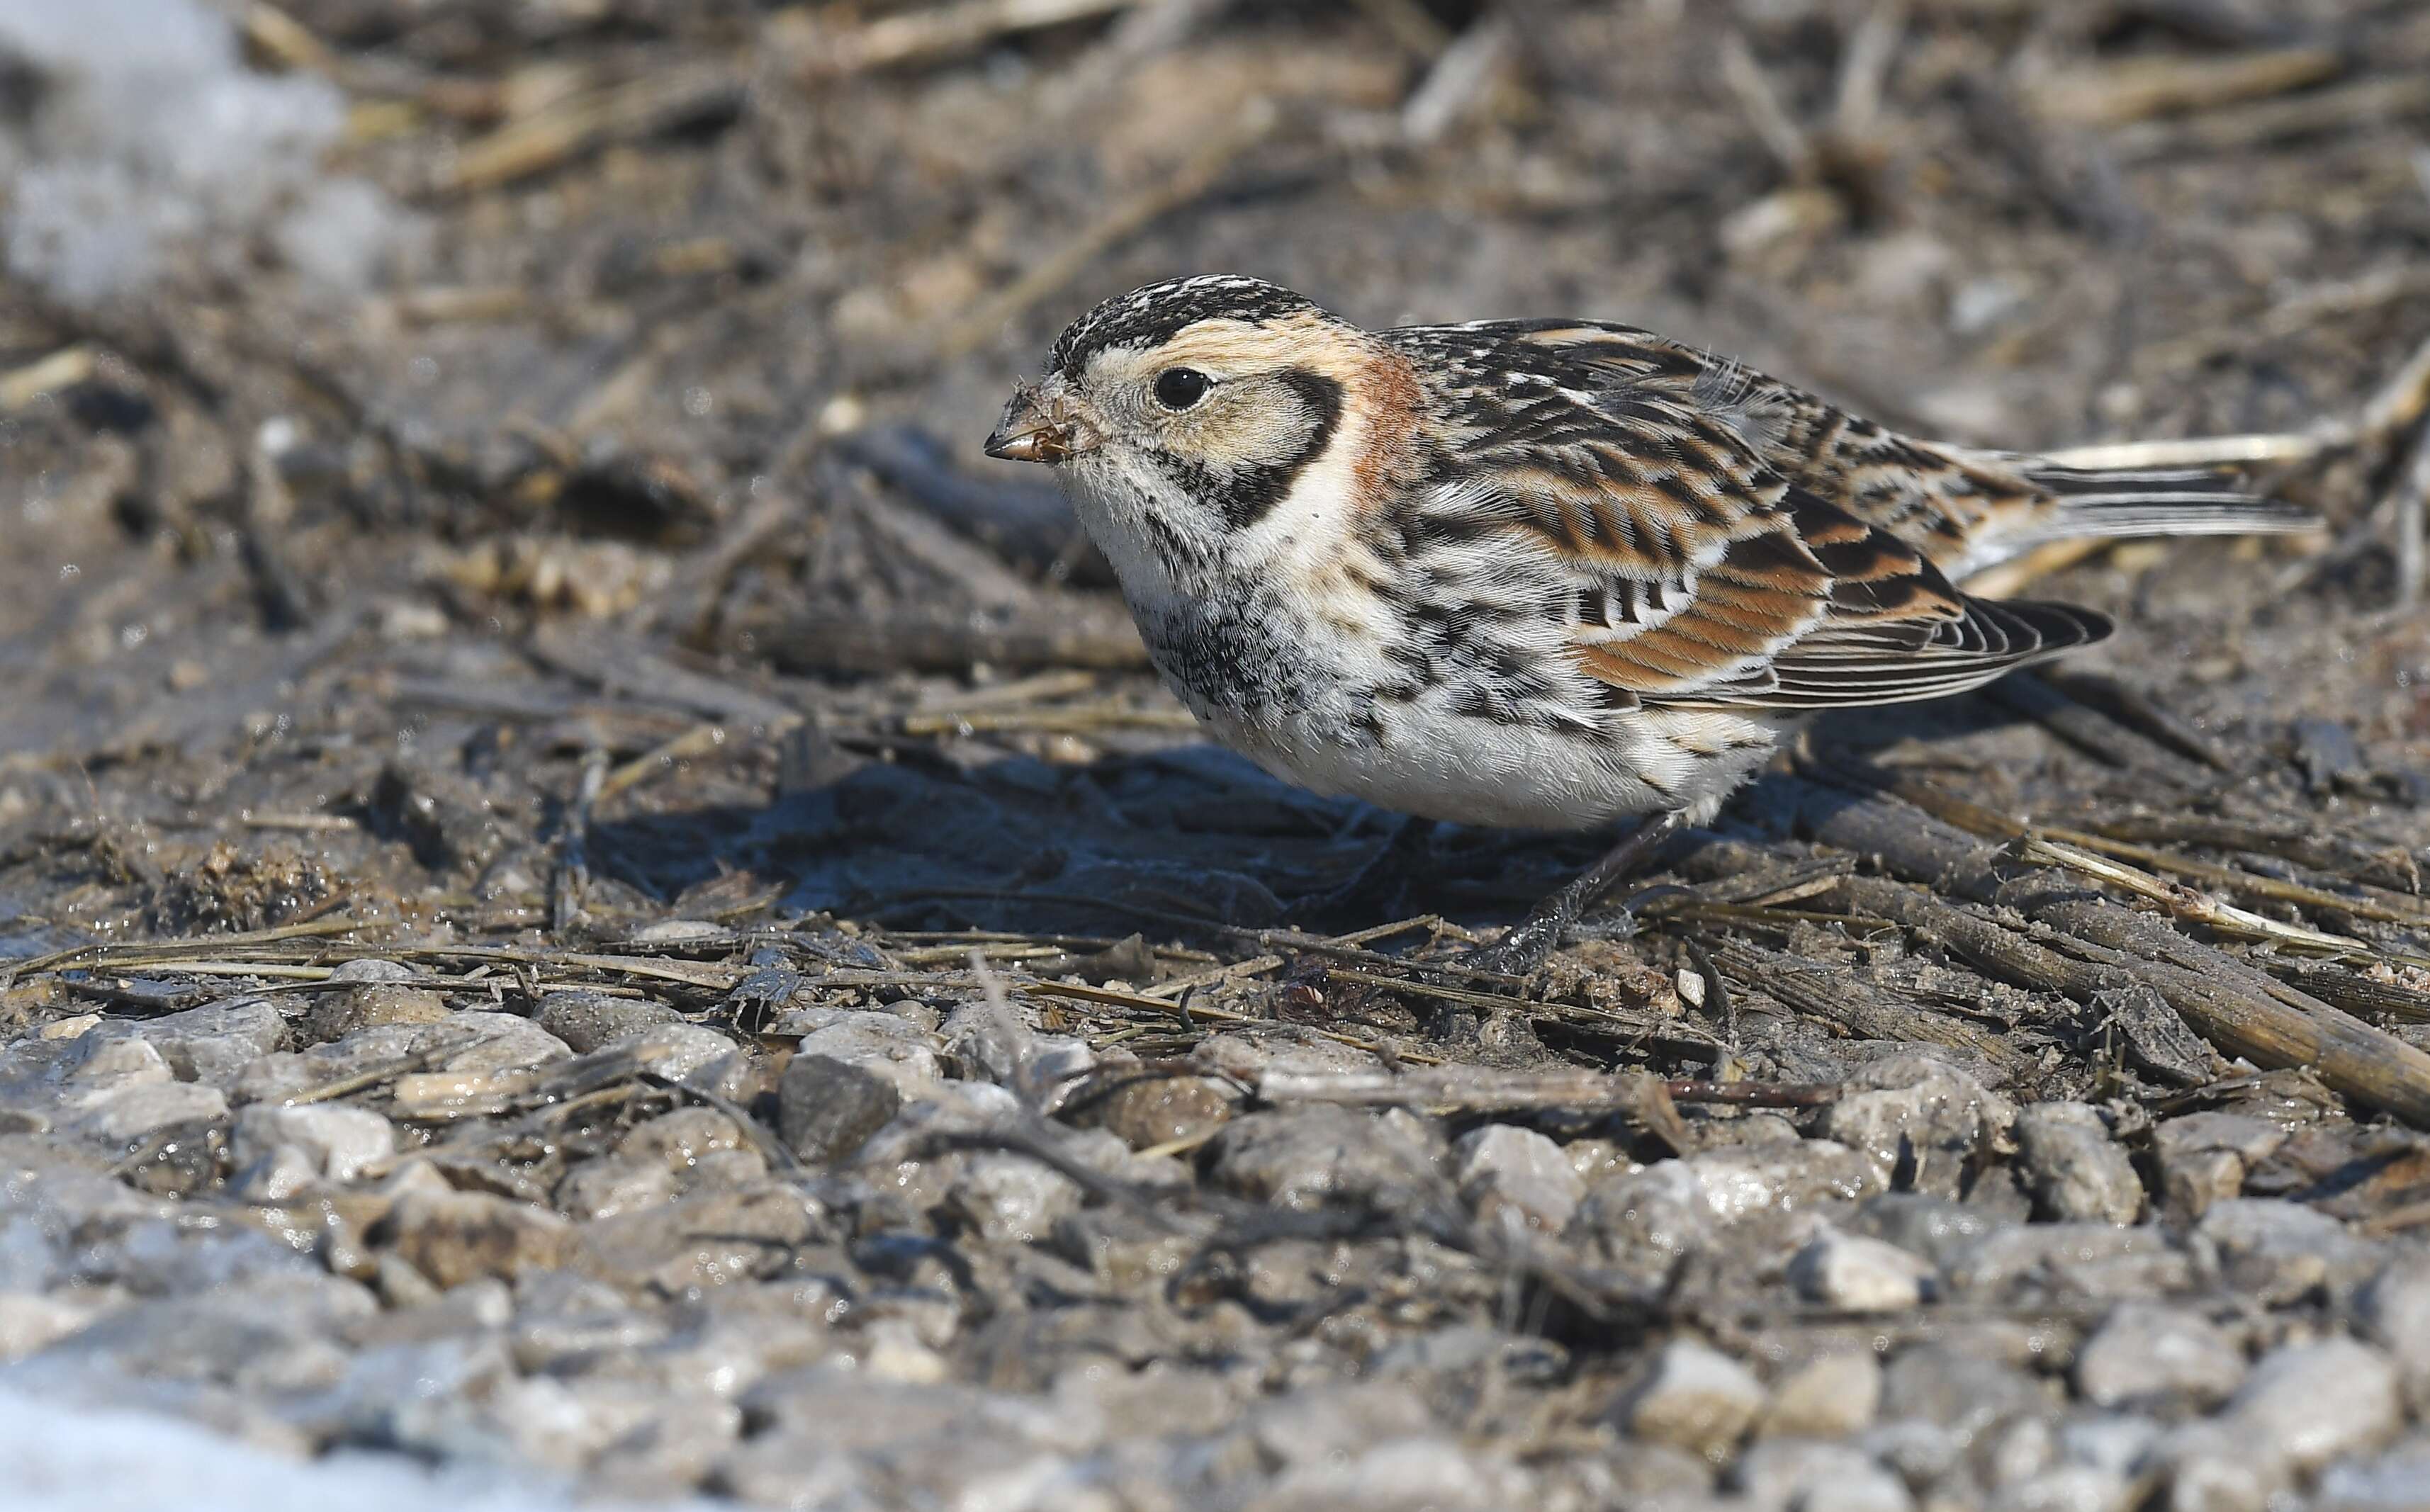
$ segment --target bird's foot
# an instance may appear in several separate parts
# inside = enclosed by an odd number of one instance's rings
[[[1645,862],[1685,822],[1683,815],[1673,812],[1648,819],[1584,873],[1538,904],[1524,920],[1493,944],[1461,955],[1456,963],[1470,970],[1498,972],[1523,978],[1541,968],[1586,912],[1623,877]]]

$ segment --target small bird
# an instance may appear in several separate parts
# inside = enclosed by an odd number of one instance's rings
[[[1582,320],[1487,321],[1368,332],[1286,288],[1245,276],[1205,275],[1155,283],[1101,304],[1060,333],[1039,383],[1019,386],[985,448],[990,457],[1050,464],[1117,579],[1158,673],[1215,738],[1286,781],[1434,820],[1568,830],[1650,815],[1624,842],[1480,958],[1494,970],[1532,970],[1582,911],[1679,826],[1706,822],[1808,713],[1955,695],[2111,633],[2105,616],[2063,605],[1970,598],[1951,580],[2054,539],[2305,530],[2313,517],[2199,470],[2076,470],[2039,457],[1925,441],[1892,432],[1738,363],[1630,326]]]

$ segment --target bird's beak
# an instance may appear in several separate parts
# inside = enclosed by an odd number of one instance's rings
[[[984,448],[988,457],[1056,465],[1095,448],[1099,438],[1070,411],[1055,379],[1044,385],[1019,385]]]

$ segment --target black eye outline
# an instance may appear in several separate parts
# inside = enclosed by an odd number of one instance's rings
[[[1181,411],[1195,406],[1211,388],[1211,379],[1200,370],[1185,367],[1164,369],[1156,378],[1153,388],[1154,396],[1158,404],[1169,410]]]

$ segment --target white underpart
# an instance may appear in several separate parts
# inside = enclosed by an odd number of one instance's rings
[[[1319,793],[1352,795],[1384,807],[1456,822],[1571,830],[1681,807],[1700,823],[1767,757],[1782,720],[1708,710],[1610,710],[1572,659],[1573,628],[1544,613],[1522,614],[1502,625],[1497,643],[1543,673],[1553,690],[1524,722],[1485,716],[1462,706],[1468,688],[1458,677],[1436,681],[1410,699],[1378,695],[1410,675],[1388,652],[1411,633],[1388,603],[1355,587],[1340,568],[1355,558],[1380,576],[1385,565],[1357,538],[1348,497],[1360,435],[1347,423],[1340,440],[1304,472],[1290,494],[1258,524],[1230,540],[1215,579],[1183,584],[1135,522],[1142,505],[1104,469],[1066,468],[1079,517],[1112,566],[1151,645],[1192,623],[1209,600],[1255,598],[1301,673],[1292,700],[1258,707],[1167,678],[1214,738],[1284,780]],[[1411,564],[1417,571],[1452,565],[1459,579],[1445,589],[1464,602],[1541,605],[1554,584],[1558,566],[1515,533],[1506,547],[1487,538]]]

